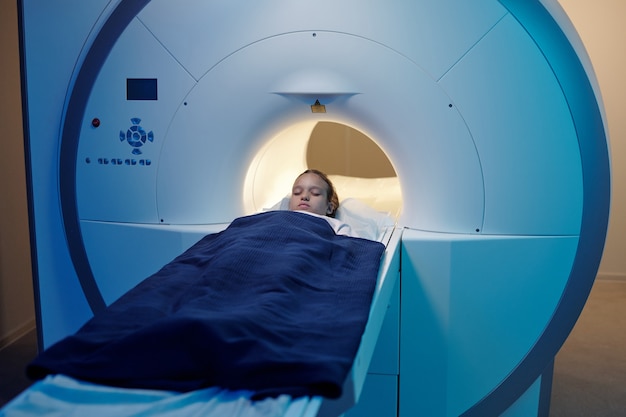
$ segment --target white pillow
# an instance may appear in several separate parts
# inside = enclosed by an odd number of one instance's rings
[[[399,179],[395,177],[372,178],[352,177],[337,175],[328,175],[337,190],[339,196],[348,196],[351,198],[355,198],[364,203],[378,212],[387,212],[395,218],[399,216],[402,205],[402,197]]]
[[[290,197],[288,196],[282,199],[277,203],[271,207],[269,208],[263,209],[263,211],[287,210],[289,210],[289,203]]]
[[[351,236],[363,238],[371,240],[379,240],[382,230],[386,227],[393,226],[395,223],[391,216],[377,211],[363,202],[355,198],[346,198],[340,204],[336,212],[335,218],[341,222],[346,223],[351,229]],[[286,197],[267,210],[289,210],[289,197]]]
[[[386,227],[394,225],[394,220],[388,215],[377,211],[368,205],[355,198],[346,198],[340,204],[335,217],[339,220],[346,223],[351,227],[352,231],[356,236],[366,238],[372,240],[378,240],[382,230]]]

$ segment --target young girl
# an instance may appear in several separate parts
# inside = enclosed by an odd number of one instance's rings
[[[312,169],[308,169],[296,178],[292,188],[292,193],[289,202],[289,210],[305,211],[311,213],[328,216],[334,218],[339,202],[336,191],[332,183],[327,176],[323,172]]]

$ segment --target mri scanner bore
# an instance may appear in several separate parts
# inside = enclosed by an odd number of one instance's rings
[[[397,245],[386,245],[387,270],[401,270],[397,287],[390,272],[372,304],[367,329],[376,328],[359,346],[365,363],[353,368],[349,398],[354,415],[446,416],[547,415],[553,358],[582,310],[600,262],[608,219],[610,179],[609,154],[602,106],[591,64],[568,18],[555,0],[404,1],[261,2],[189,0],[183,5],[161,0],[79,2],[72,0],[46,5],[24,0],[20,2],[33,235],[40,340],[43,348],[72,333],[141,280],[208,233],[222,230],[235,218],[260,211],[282,199],[296,175],[306,169],[311,133],[325,125],[346,126],[371,139],[382,151],[395,174],[335,174],[340,196],[360,198],[378,211],[395,213]],[[345,164],[353,166],[358,150],[352,149]],[[376,184],[395,193],[376,195]],[[311,111],[317,101],[326,112]]]

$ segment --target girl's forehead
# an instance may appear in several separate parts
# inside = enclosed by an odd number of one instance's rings
[[[299,176],[294,183],[294,187],[298,186],[307,187],[318,187],[326,190],[326,184],[322,178],[317,175],[313,173],[306,173]]]

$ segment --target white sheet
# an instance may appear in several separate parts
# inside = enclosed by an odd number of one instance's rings
[[[256,401],[250,400],[251,391],[229,391],[216,388],[210,388],[184,393],[153,390],[125,389],[99,385],[80,381],[61,375],[54,375],[37,382],[5,406],[0,412],[0,417],[29,417],[52,416],[77,417],[140,417],[144,416],[157,417],[201,416],[205,417],[302,417],[316,414],[320,399],[301,398],[293,400],[287,395]]]

